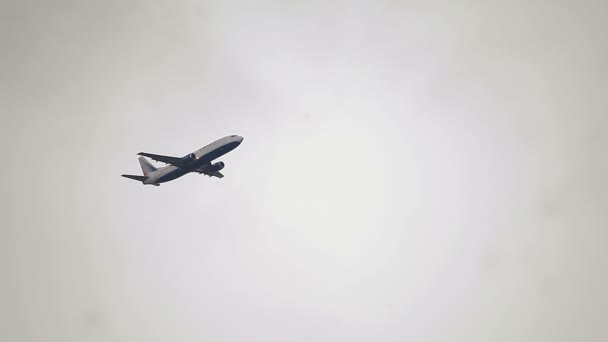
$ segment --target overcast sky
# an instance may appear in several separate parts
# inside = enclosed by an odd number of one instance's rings
[[[25,342],[118,341],[565,341],[608,341],[608,161],[607,152],[608,5],[602,1],[308,1],[16,1],[0,4],[0,143],[3,159],[0,207],[0,340]],[[231,133],[245,136],[242,146],[220,159],[226,163],[223,180],[191,174],[157,188],[120,177],[123,173],[140,174],[137,151],[182,156]]]

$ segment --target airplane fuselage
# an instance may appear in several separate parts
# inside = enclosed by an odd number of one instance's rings
[[[211,162],[216,159],[237,148],[243,140],[243,138],[237,135],[232,135],[220,139],[188,155],[194,157],[193,162],[185,166],[179,167],[172,165],[159,168],[147,175],[147,179],[142,182],[145,184],[149,184],[156,185],[176,179],[188,173],[193,172],[205,173],[203,171],[212,166]]]

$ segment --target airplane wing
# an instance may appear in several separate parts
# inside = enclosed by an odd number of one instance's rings
[[[208,171],[206,167],[202,167],[200,168],[195,170],[195,172],[197,172],[200,174],[204,174],[207,176],[212,177],[223,178],[224,176],[221,172],[217,171]]]
[[[211,177],[223,178],[224,176],[223,174],[218,171],[213,172],[206,175],[209,175]]]
[[[224,178],[223,177],[225,176],[220,172],[219,171],[211,172],[203,170],[197,170],[200,174],[204,174],[210,177]]]
[[[182,158],[153,154],[141,152],[137,154],[143,156],[144,156],[163,163],[178,166],[181,159]]]

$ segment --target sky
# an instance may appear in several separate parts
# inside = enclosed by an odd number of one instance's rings
[[[608,341],[608,187],[607,44],[606,3],[601,1],[160,1],[9,1],[0,3],[0,136],[4,165],[0,173],[0,341],[50,341],[590,341]],[[120,177],[121,173],[140,174],[136,152],[181,156],[232,133],[246,138],[239,148],[219,159],[226,163],[223,180],[191,174],[156,188]]]

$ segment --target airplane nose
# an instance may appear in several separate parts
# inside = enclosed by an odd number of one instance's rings
[[[241,136],[237,136],[237,141],[240,143],[245,139]]]

